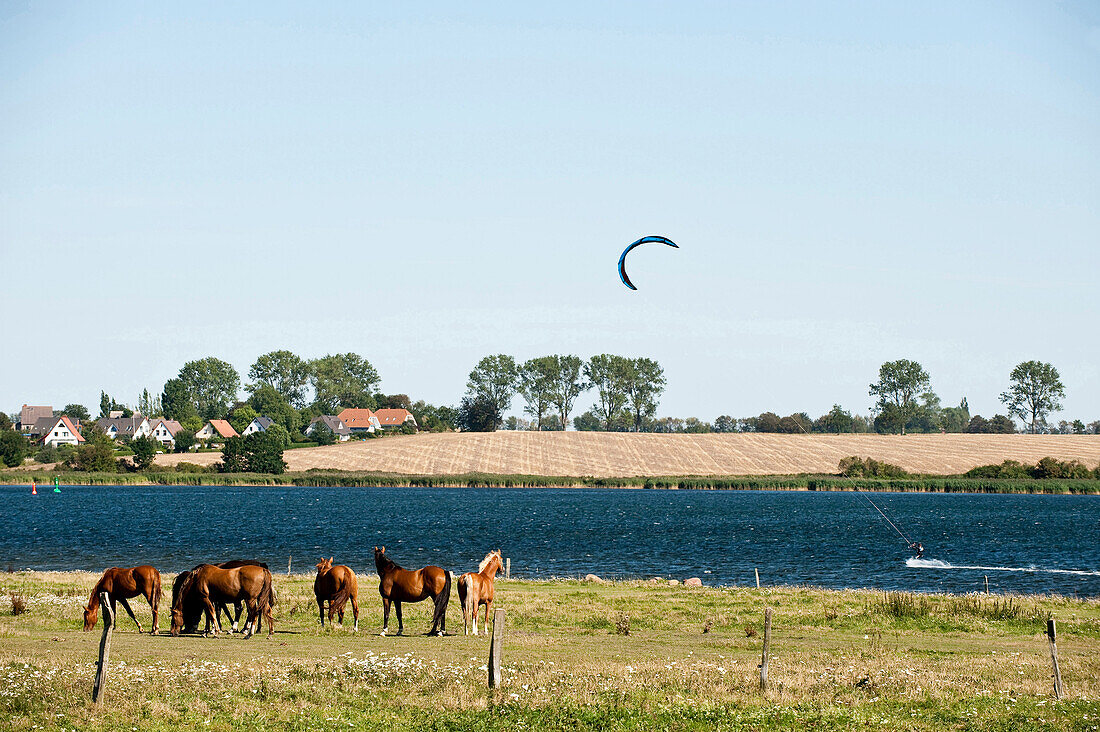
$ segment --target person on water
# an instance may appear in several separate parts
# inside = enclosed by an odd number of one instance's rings
[[[924,550],[923,544],[918,542],[913,542],[908,547],[916,552],[915,558],[920,558],[923,556]]]

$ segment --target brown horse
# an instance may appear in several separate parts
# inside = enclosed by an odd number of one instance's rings
[[[199,623],[202,619],[205,607],[196,592],[189,592],[184,599],[183,606],[185,625],[183,632],[188,633],[197,632]],[[237,632],[239,628],[239,621],[245,605],[241,602],[234,603],[234,612],[231,613],[227,603],[215,600],[216,611],[219,617],[224,613],[228,621],[232,621],[230,633]],[[171,608],[175,606],[179,600],[181,588],[189,576],[192,570],[179,572],[173,583]],[[254,560],[232,560],[215,564],[218,568],[227,569],[244,566],[256,566],[268,569],[265,563]],[[272,585],[272,594],[267,603],[273,606],[277,599]],[[253,632],[259,632],[261,628],[260,618],[257,616],[257,625]],[[210,632],[208,623],[206,632]]]
[[[481,562],[477,573],[469,572],[460,576],[458,580],[458,592],[464,620],[464,632],[468,634],[468,621],[472,617],[473,634],[478,636],[477,617],[480,604],[485,606],[485,618],[484,622],[485,632],[488,633],[488,619],[494,599],[494,580],[496,575],[502,568],[501,550],[497,549],[489,552]]]
[[[379,591],[382,598],[384,613],[384,627],[380,634],[385,636],[388,631],[388,620],[391,602],[393,602],[399,626],[398,634],[402,634],[403,628],[401,602],[419,602],[429,597],[433,598],[435,606],[432,626],[429,634],[445,635],[445,615],[451,589],[451,574],[438,566],[429,566],[413,571],[403,569],[385,555],[385,547],[374,547],[375,560],[380,579]]]
[[[273,619],[271,613],[272,582],[271,574],[266,568],[253,565],[224,569],[208,564],[204,564],[192,570],[180,587],[178,597],[172,608],[172,619],[171,634],[177,637],[185,625],[184,608],[185,600],[191,592],[196,592],[206,612],[207,619],[215,636],[221,631],[214,605],[215,601],[226,602],[243,602],[247,608],[248,618],[244,632],[246,638],[251,636],[261,616],[267,621],[270,636],[273,632]]]
[[[112,612],[116,609],[116,601],[121,603],[124,608],[137,625],[139,633],[142,632],[140,624],[126,600],[140,595],[145,597],[150,604],[152,611],[152,634],[158,634],[158,608],[161,597],[161,578],[157,569],[146,564],[132,568],[110,568],[106,570],[91,593],[88,605],[84,607],[84,630],[89,631],[97,624],[101,592],[107,592],[111,603]]]
[[[358,631],[358,623],[357,578],[354,572],[345,565],[333,565],[331,556],[328,560],[322,558],[317,565],[317,575],[314,585],[314,589],[319,611],[321,625],[324,627],[324,604],[327,599],[329,603],[329,623],[332,624],[334,613],[338,615],[339,627],[342,627],[345,605],[350,597],[354,618],[353,633]]]

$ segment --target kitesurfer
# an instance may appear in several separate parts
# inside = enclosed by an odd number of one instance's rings
[[[923,556],[924,550],[923,544],[918,542],[912,542],[908,547],[916,552],[915,558],[920,558]]]

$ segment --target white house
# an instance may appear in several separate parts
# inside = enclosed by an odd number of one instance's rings
[[[225,420],[209,420],[195,436],[198,440],[225,439],[239,436],[233,427]]]
[[[182,430],[182,426],[178,421],[159,418],[152,420],[151,427],[151,434],[152,438],[165,445],[173,448],[175,442],[174,438],[177,433]]]
[[[256,418],[243,430],[242,435],[246,436],[258,432],[264,432],[275,423],[271,418],[261,416]]]
[[[132,417],[108,417],[97,420],[96,424],[112,439],[119,439],[126,438],[133,439],[150,435],[152,431],[152,426],[148,418],[140,414],[135,413]]]
[[[77,445],[85,441],[77,428],[67,415],[54,418],[40,419],[36,425],[35,431],[41,435],[42,445],[55,446],[64,444]]]
[[[403,426],[405,424],[411,424],[414,428],[418,426],[413,415],[407,409],[377,409],[375,413],[381,427],[390,429]]]
[[[306,436],[312,435],[318,423],[324,423],[328,428],[336,436],[339,441],[347,441],[351,435],[351,430],[343,420],[336,416],[330,415],[323,415],[313,419],[305,431]]]

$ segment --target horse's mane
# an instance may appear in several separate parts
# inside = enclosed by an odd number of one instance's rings
[[[499,560],[501,553],[501,549],[496,549],[489,552],[479,564],[478,572],[484,571],[491,561],[495,555]]]
[[[394,570],[404,569],[383,552],[376,554],[376,567],[380,573],[386,572]]]
[[[180,585],[177,597],[172,609],[182,608],[185,598],[189,595],[191,588],[195,581],[197,576],[196,570],[205,565],[200,565],[187,573],[186,577]]]

